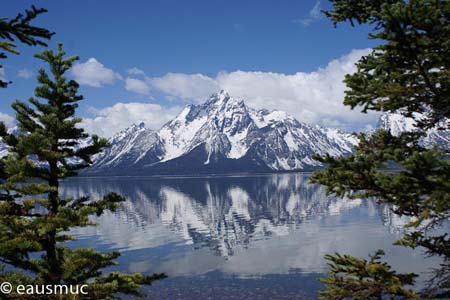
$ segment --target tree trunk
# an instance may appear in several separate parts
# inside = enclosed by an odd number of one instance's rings
[[[49,273],[47,277],[48,283],[57,284],[61,282],[62,276],[62,272],[58,255],[57,251],[56,236],[56,230],[52,230],[48,232],[47,241],[46,253],[48,262]],[[49,192],[48,198],[50,206],[49,213],[49,217],[55,216],[58,212],[59,204],[59,195],[58,190],[59,186],[58,177],[58,170],[57,161],[49,161],[49,186],[56,190]],[[57,150],[57,146],[53,146],[52,151]]]

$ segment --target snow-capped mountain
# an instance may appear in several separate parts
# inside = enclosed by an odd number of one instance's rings
[[[3,144],[3,139],[4,138],[0,137],[0,158],[5,156],[8,155],[9,150],[9,146],[4,143]],[[10,134],[16,135],[19,134],[19,130],[18,126],[14,126],[12,127],[7,129],[7,133]]]
[[[120,132],[110,139],[111,146],[95,157],[93,166],[82,172],[86,175],[158,175],[238,173],[308,170],[320,167],[319,163],[311,158],[313,154],[329,154],[335,156],[351,154],[358,141],[355,135],[332,128],[313,126],[300,122],[285,112],[279,111],[257,110],[247,107],[242,99],[237,99],[222,91],[213,95],[203,104],[186,106],[178,116],[157,131],[146,128],[144,123],[132,126]],[[380,118],[377,127],[389,130],[395,135],[416,129],[414,120],[395,113],[384,113]],[[431,129],[422,140],[423,146],[430,147],[436,144],[445,149],[450,149],[450,132],[446,130]],[[7,155],[8,147],[0,141],[0,157]],[[17,132],[17,126],[8,130],[12,133]],[[82,145],[89,144],[90,140],[85,140]]]
[[[118,133],[108,142],[112,145],[94,158],[95,163],[94,168],[101,166],[101,169],[106,170],[125,169],[130,166],[134,165],[138,163],[143,166],[160,161],[160,157],[164,154],[160,139],[158,135],[154,130],[146,129],[144,123],[141,123],[137,125],[133,125],[125,130]]]
[[[213,95],[203,104],[186,106],[176,118],[166,124],[158,131],[146,129],[144,124],[135,125],[111,138],[111,147],[96,157],[95,164],[86,172],[92,174],[176,174],[199,173],[260,172],[295,170],[308,170],[319,166],[318,162],[311,158],[313,154],[348,155],[358,140],[352,135],[338,130],[313,126],[300,122],[285,112],[279,111],[255,110],[246,106],[243,100],[231,97],[228,93],[222,91]]]
[[[377,127],[390,131],[395,137],[406,131],[413,131],[417,130],[415,126],[416,122],[413,118],[408,118],[398,113],[384,113],[379,119]],[[427,136],[423,137],[421,141],[422,145],[427,148],[431,148],[432,146],[437,145],[443,149],[450,149],[450,130],[439,130],[436,128],[432,128],[427,131]],[[420,115],[416,114],[415,118],[420,119],[421,117]]]

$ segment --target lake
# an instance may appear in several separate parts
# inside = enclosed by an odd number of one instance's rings
[[[325,187],[308,183],[309,174],[295,174],[213,177],[178,177],[156,178],[135,177],[109,178],[78,178],[62,182],[63,193],[75,196],[89,196],[94,199],[113,191],[127,198],[120,209],[113,213],[109,212],[98,218],[98,226],[78,229],[73,231],[78,240],[71,245],[78,247],[94,247],[103,251],[119,250],[122,254],[117,269],[128,272],[165,272],[170,278],[157,282],[145,289],[148,299],[317,299],[316,291],[322,287],[318,280],[327,270],[323,256],[327,253],[341,252],[364,257],[378,249],[385,249],[387,261],[403,272],[424,272],[430,264],[430,259],[424,260],[420,251],[414,251],[391,244],[400,236],[402,225],[408,221],[393,214],[387,206],[380,206],[370,200],[343,200],[326,194]]]

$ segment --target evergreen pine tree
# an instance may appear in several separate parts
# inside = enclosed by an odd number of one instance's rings
[[[120,293],[140,296],[140,286],[164,278],[163,274],[148,276],[141,274],[126,274],[118,272],[105,273],[103,268],[115,265],[119,252],[101,253],[89,248],[71,249],[65,243],[74,239],[69,232],[70,228],[94,225],[90,215],[100,215],[106,210],[116,210],[123,198],[113,192],[101,199],[61,197],[59,186],[60,180],[77,174],[77,170],[88,166],[91,162],[91,157],[107,146],[107,140],[92,136],[89,146],[81,146],[80,140],[90,138],[78,125],[82,120],[74,114],[83,97],[78,94],[78,84],[73,80],[68,80],[64,75],[78,58],[74,56],[67,59],[60,43],[56,52],[46,50],[34,56],[48,64],[50,73],[43,69],[39,70],[38,79],[39,85],[35,90],[35,97],[29,99],[29,104],[17,100],[11,105],[15,111],[20,131],[18,135],[8,134],[2,123],[0,127],[0,133],[4,141],[9,147],[9,155],[1,160],[0,229],[0,261],[6,266],[0,274],[0,281],[7,281],[13,284],[61,284],[76,285],[89,284],[88,295],[78,295],[72,299],[117,299]],[[68,299],[68,295],[57,295],[52,298],[46,295],[42,299]],[[19,299],[27,297],[11,293],[9,299]],[[41,299],[34,295],[31,299]]]
[[[44,28],[30,25],[31,21],[41,14],[48,11],[44,9],[38,9],[33,5],[30,10],[25,10],[25,15],[19,13],[15,18],[10,20],[5,17],[0,17],[0,59],[4,59],[7,58],[6,53],[20,54],[19,53],[16,48],[15,39],[18,39],[20,42],[30,46],[37,46],[35,45],[47,46],[43,40],[48,39],[54,34]],[[5,88],[10,83],[0,79],[0,88]],[[0,70],[2,67],[0,64]]]
[[[313,175],[312,182],[327,185],[329,192],[342,197],[373,197],[380,203],[389,204],[397,215],[410,217],[412,221],[405,226],[409,228],[397,244],[414,248],[423,247],[428,255],[441,257],[443,261],[430,282],[429,289],[422,293],[422,297],[450,297],[450,241],[445,224],[450,216],[450,151],[436,145],[433,149],[424,148],[420,141],[426,134],[426,129],[450,130],[450,0],[379,0],[375,1],[331,0],[334,9],[325,13],[335,24],[346,21],[374,26],[369,38],[382,41],[370,54],[362,58],[357,64],[357,72],[345,77],[347,88],[344,103],[352,107],[362,107],[364,113],[369,110],[401,113],[406,117],[414,118],[417,125],[415,130],[394,136],[388,131],[380,130],[372,134],[359,134],[360,141],[355,153],[349,157],[335,158],[328,156],[315,158],[328,166]],[[376,253],[376,259],[370,262],[349,256],[327,255],[331,268],[329,275],[325,280],[328,290],[322,292],[323,299],[411,299],[418,296],[410,291],[405,293],[404,285],[413,283],[411,274],[392,273],[388,265],[380,261],[380,253]],[[397,172],[385,171],[391,166],[396,166]],[[371,295],[366,298],[351,295]],[[380,287],[372,290],[373,285]]]

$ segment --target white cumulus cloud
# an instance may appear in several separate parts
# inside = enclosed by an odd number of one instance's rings
[[[134,67],[127,70],[127,72],[128,74],[133,75],[145,75],[145,72],[142,70],[136,67]]]
[[[167,74],[161,77],[147,77],[147,83],[152,87],[161,91],[170,97],[175,97],[187,99],[191,99],[197,101],[203,101],[209,95],[220,89],[218,82],[214,79],[204,75],[200,74],[167,73]]]
[[[0,67],[0,80],[6,82],[8,81],[6,77],[6,73],[4,68],[2,67]]]
[[[304,18],[301,18],[293,21],[296,23],[299,23],[304,26],[306,27],[310,25],[315,21],[320,19],[322,16],[321,8],[321,4],[320,1],[317,1],[315,5],[313,7],[308,13],[308,16]]]
[[[33,76],[33,72],[31,70],[24,68],[25,69],[20,69],[17,73],[17,77],[25,79],[28,79],[32,77]]]
[[[112,106],[101,109],[91,109],[94,116],[93,118],[84,118],[81,125],[89,134],[96,134],[103,137],[109,137],[133,124],[144,122],[147,128],[155,129],[159,129],[163,124],[172,119],[178,114],[181,108],[179,107],[173,107],[167,108],[157,104],[137,102],[127,103],[118,102]]]
[[[121,79],[121,76],[113,71],[113,70],[106,67],[95,58],[89,58],[86,62],[82,63],[77,63],[72,67],[71,72],[77,82],[82,85],[87,85],[93,87],[101,87],[107,84],[113,84],[117,79]]]
[[[11,128],[11,127],[15,126],[16,122],[15,118],[11,116],[8,114],[0,112],[0,121],[4,123],[7,128]]]
[[[128,77],[125,81],[125,88],[127,91],[131,91],[136,93],[145,95],[149,93],[150,89],[150,88],[146,82],[142,80]]]
[[[147,77],[146,81],[150,88],[163,92],[170,98],[178,98],[195,102],[202,102],[212,93],[222,89],[226,90],[233,96],[243,98],[248,106],[258,109],[262,108],[283,110],[291,114],[301,121],[312,124],[317,124],[325,126],[336,126],[345,129],[361,129],[369,123],[374,123],[378,115],[372,114],[362,114],[358,109],[352,110],[348,107],[343,105],[344,94],[346,87],[343,81],[345,75],[356,71],[355,63],[364,55],[370,53],[370,49],[353,50],[348,54],[331,61],[324,67],[312,72],[298,72],[293,74],[253,71],[246,71],[220,72],[214,77],[198,74],[169,73],[161,77]]]

